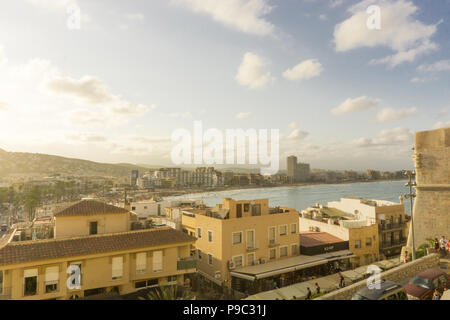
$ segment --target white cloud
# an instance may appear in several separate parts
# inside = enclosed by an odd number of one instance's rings
[[[192,117],[192,113],[190,112],[172,112],[174,113],[163,114],[165,115],[172,118],[181,118],[185,119],[186,118],[190,118]]]
[[[288,124],[288,127],[292,129],[294,129],[298,128],[298,126],[297,122],[292,122]]]
[[[270,72],[266,70],[267,63],[264,59],[253,53],[247,52],[244,56],[235,78],[240,85],[249,87],[250,89],[262,88],[269,84],[273,79]]]
[[[283,75],[286,79],[293,80],[307,80],[318,76],[323,72],[323,67],[320,62],[316,59],[310,59],[302,62],[291,69],[286,70]]]
[[[417,108],[413,107],[413,108],[397,110],[390,108],[385,108],[378,113],[377,116],[377,121],[380,122],[384,122],[395,121],[403,119],[416,114],[417,112]]]
[[[421,72],[428,73],[433,73],[445,71],[450,71],[450,60],[443,60],[430,64],[423,64],[418,67],[417,70]]]
[[[84,109],[79,109],[81,110],[76,110],[72,112],[71,111],[70,120],[73,124],[82,125],[95,125],[104,124],[106,121],[104,113],[96,112]]]
[[[79,79],[58,76],[46,81],[46,86],[49,91],[55,94],[67,96],[88,104],[95,105],[100,105],[107,106],[114,113],[122,115],[141,115],[156,108],[156,105],[149,106],[141,104],[135,105],[122,99],[118,96],[111,93],[104,82],[99,78],[91,76],[85,76]]]
[[[435,123],[432,128],[434,129],[438,129],[450,127],[450,121],[445,122],[441,121],[440,121],[436,123]]]
[[[337,51],[342,52],[358,48],[367,47],[374,47],[381,46],[390,48],[396,54],[380,59],[371,60],[372,64],[385,63],[393,67],[404,62],[412,62],[419,56],[437,50],[438,45],[430,40],[432,36],[436,33],[438,24],[427,25],[415,18],[418,8],[413,2],[406,0],[382,0],[378,1],[370,0],[365,0],[351,7],[347,10],[352,14],[350,18],[335,26],[334,35],[334,40]],[[366,11],[368,7],[373,4],[379,5],[381,12],[381,30],[370,30],[367,26],[367,21],[370,16]]]
[[[300,130],[301,129],[297,128],[293,130],[287,137],[288,140],[302,140],[308,136],[309,134],[308,132]]]
[[[96,77],[90,76],[85,76],[78,80],[68,77],[56,77],[53,79],[46,82],[46,85],[49,90],[54,93],[70,96],[80,99],[85,102],[91,104],[101,104],[110,102],[115,99],[111,94],[103,81]]]
[[[245,33],[258,35],[261,36],[271,35],[274,31],[275,28],[273,24],[267,21],[264,17],[271,13],[272,7],[267,4],[268,0],[228,0],[224,1],[210,0],[172,0],[172,3],[189,8],[193,12],[210,15],[214,20],[234,29]]]
[[[324,21],[328,20],[328,18],[326,14],[320,14],[319,17],[320,20]]]
[[[107,140],[106,137],[100,134],[88,132],[81,132],[83,133],[79,133],[67,134],[66,137],[69,140],[83,142],[104,142]]]
[[[331,113],[335,115],[345,114],[346,113],[357,112],[370,109],[376,107],[378,104],[379,100],[377,99],[372,99],[365,96],[360,96],[362,97],[354,98],[349,98],[342,103],[337,107],[331,110]]]
[[[250,117],[251,116],[251,112],[243,112],[236,114],[235,118],[238,119],[246,119]]]
[[[413,133],[408,129],[400,127],[395,128],[383,130],[379,133],[373,138],[361,138],[354,141],[353,145],[359,148],[378,147],[394,146],[403,145],[408,145],[408,146],[413,144]]]

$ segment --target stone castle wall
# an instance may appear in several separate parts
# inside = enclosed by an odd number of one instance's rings
[[[414,219],[415,241],[416,248],[425,243],[427,238],[439,238],[443,235],[450,238],[450,127],[441,129],[429,131],[419,132],[415,134],[415,151],[414,158],[417,184],[416,191],[417,196],[415,200],[413,214]],[[408,248],[412,248],[412,228],[409,233],[408,242]]]

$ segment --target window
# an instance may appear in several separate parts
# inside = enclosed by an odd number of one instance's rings
[[[435,289],[439,288],[439,279],[434,279],[432,283],[432,288]]]
[[[296,234],[297,232],[297,224],[291,224],[291,234]]]
[[[147,210],[147,206],[144,206],[144,210]]]
[[[249,212],[250,205],[247,203],[248,204],[244,204],[244,212]]]
[[[232,258],[232,259],[234,263],[236,268],[243,266],[243,256],[236,256]]]
[[[89,227],[89,233],[90,235],[94,235],[98,233],[98,222],[96,221],[92,221],[94,222],[90,222]]]
[[[132,208],[132,211],[136,210],[136,207],[134,205]]]
[[[367,239],[366,237],[366,246],[372,246],[372,238],[368,237]]]
[[[292,246],[291,244],[291,255],[298,255],[299,253],[298,246],[297,244],[293,244]]]
[[[269,250],[269,259],[276,259],[276,248],[273,248]]]
[[[208,231],[208,242],[213,242],[213,232],[212,231]]]
[[[361,248],[361,240],[356,240],[355,243],[355,248]]]
[[[242,232],[233,232],[232,235],[232,243],[235,244],[241,244],[242,242]]]
[[[144,274],[146,273],[147,265],[147,253],[145,252],[141,253],[137,253],[136,256],[136,273],[139,274]]]
[[[287,225],[280,225],[279,228],[279,232],[280,236],[288,235],[287,234]]]
[[[208,264],[211,265],[213,264],[213,256],[210,254],[208,254]]]
[[[202,229],[201,228],[197,228],[197,236],[198,238],[202,238]]]
[[[57,292],[58,290],[59,276],[59,266],[54,266],[52,267],[47,267],[45,271],[45,292],[48,293]]]
[[[276,242],[276,227],[269,227],[269,245],[274,245]]]
[[[236,214],[237,218],[241,218],[242,216],[242,204],[237,204],[236,207]]]
[[[256,205],[252,205],[252,216],[261,216],[261,205],[259,204],[254,204]]]
[[[247,230],[246,233],[247,248],[250,249],[254,249],[256,247],[255,244],[255,231],[253,230]]]
[[[123,257],[113,257],[112,260],[112,279],[114,280],[118,280],[122,279],[123,275]]]
[[[158,272],[162,272],[163,268],[163,251],[154,251],[153,254],[153,271],[154,273]]]
[[[36,295],[37,293],[37,284],[38,270],[36,269],[29,269],[24,271],[24,296],[29,296]]]
[[[149,279],[151,280],[146,280],[135,282],[135,287],[136,289],[150,287],[158,286],[159,284],[159,283],[158,279]]]
[[[247,256],[247,265],[251,266],[254,265],[255,261],[255,254],[253,253],[249,254]]]
[[[199,248],[197,251],[199,261],[200,260],[202,260],[202,252]]]
[[[288,254],[288,247],[286,246],[282,246],[284,247],[280,247],[280,257],[286,257]]]

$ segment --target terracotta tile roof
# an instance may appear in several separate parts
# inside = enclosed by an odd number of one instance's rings
[[[62,209],[53,215],[57,217],[64,216],[79,216],[101,214],[115,214],[128,213],[129,211],[123,208],[122,208],[107,204],[103,202],[95,200],[82,200],[78,202]]]
[[[89,236],[65,239],[57,239],[17,242],[12,242],[0,249],[0,265],[29,262],[38,260],[62,258],[72,257],[98,253],[102,253],[142,248],[184,242],[195,241],[196,238],[168,227],[162,227],[147,230],[143,230],[112,234]]]
[[[336,243],[345,242],[345,240],[343,240],[328,233],[324,232],[301,232],[300,235],[300,245],[304,247],[311,247],[329,244]]]

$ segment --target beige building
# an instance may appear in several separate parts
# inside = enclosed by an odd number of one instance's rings
[[[303,210],[299,219],[300,232],[306,232],[310,231],[317,232],[325,232],[348,242],[349,250],[356,256],[349,260],[354,269],[360,266],[367,265],[379,260],[379,234],[377,224],[372,224],[365,220],[355,220],[347,214],[337,209],[324,207],[310,208]]]
[[[55,238],[44,240],[11,242],[5,240],[0,246],[0,299],[65,299],[85,297],[110,293],[123,294],[131,293],[140,289],[164,285],[183,284],[185,275],[196,272],[195,261],[190,258],[190,246],[194,244],[195,238],[167,227],[134,231],[130,231],[130,211],[92,200],[83,200],[62,210],[54,215],[55,223]]]
[[[443,235],[450,238],[450,127],[441,129],[415,133],[414,159],[416,175],[416,195],[413,212],[414,217],[415,239],[415,244],[416,248],[427,242],[427,238],[436,238],[440,239]],[[409,233],[408,243],[408,247],[411,253],[412,243],[412,237]]]
[[[379,252],[379,258],[382,259],[393,256],[400,255],[401,249],[406,243],[409,225],[407,216],[405,214],[405,209],[402,198],[398,204],[390,201],[362,199],[354,197],[345,197],[339,201],[329,202],[328,207],[338,209],[350,215],[356,220],[366,221],[370,224],[375,224],[378,226]]]
[[[245,267],[263,264],[299,255],[299,242],[298,213],[295,209],[287,208],[269,208],[268,199],[264,199],[248,201],[236,201],[229,198],[223,198],[221,203],[213,208],[183,210],[182,225],[186,232],[197,237],[195,248],[199,272],[216,283],[231,286],[231,273]]]

